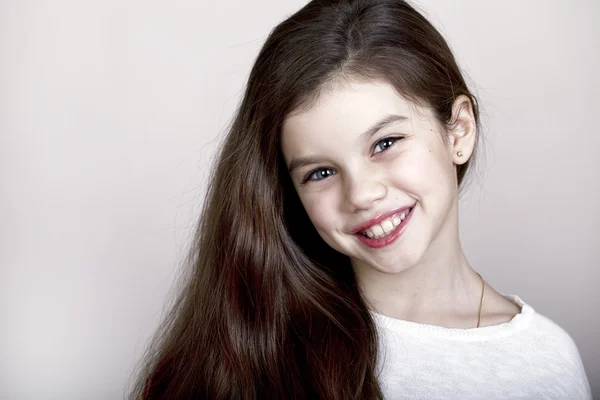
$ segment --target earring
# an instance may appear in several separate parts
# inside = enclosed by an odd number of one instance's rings
[[[458,157],[462,157],[463,155],[462,151],[459,151],[456,153]]]

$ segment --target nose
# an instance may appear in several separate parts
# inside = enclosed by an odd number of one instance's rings
[[[361,174],[353,174],[351,177],[347,175],[344,183],[345,189],[345,200],[351,211],[356,212],[370,209],[373,205],[386,196],[387,192],[387,188],[374,174],[370,174],[365,171]]]

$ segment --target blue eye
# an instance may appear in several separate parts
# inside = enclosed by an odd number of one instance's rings
[[[396,141],[400,139],[399,137],[387,137],[377,142],[374,147],[373,154],[378,153],[386,150],[393,145]]]
[[[330,168],[318,168],[308,173],[303,180],[303,184],[304,183],[310,180],[311,181],[319,181],[324,179],[330,176],[335,174],[334,170]]]

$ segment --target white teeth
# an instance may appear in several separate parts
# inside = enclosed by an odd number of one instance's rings
[[[390,218],[383,221],[379,224],[372,225],[371,227],[366,229],[362,231],[367,237],[378,239],[388,234],[393,231],[396,227],[400,225],[401,223],[406,217],[410,210],[408,210],[399,215],[397,214]]]
[[[384,220],[381,224],[381,226],[383,230],[386,234],[390,232],[394,229],[394,226],[392,222],[388,219],[389,220]]]
[[[371,230],[375,236],[383,236],[381,235],[385,232],[384,231],[380,225],[375,225],[371,227]]]

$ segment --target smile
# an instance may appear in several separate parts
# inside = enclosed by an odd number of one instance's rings
[[[370,221],[355,231],[355,236],[362,242],[370,247],[377,248],[386,246],[394,242],[403,232],[412,215],[413,207],[406,207]]]

